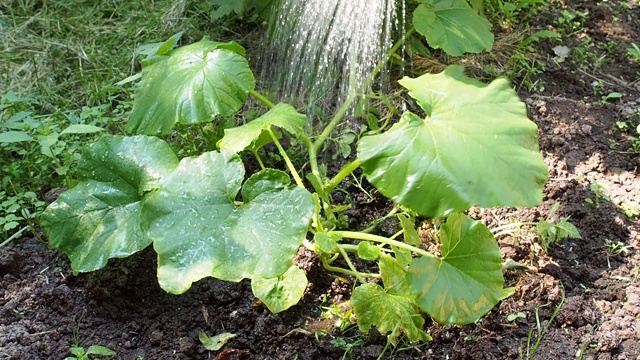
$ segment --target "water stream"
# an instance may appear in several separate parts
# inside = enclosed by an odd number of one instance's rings
[[[403,0],[278,0],[270,24],[269,35],[273,50],[265,66],[269,71],[282,98],[286,100],[299,99],[310,105],[316,104],[323,108],[330,108],[343,102],[349,94],[360,89],[378,62],[385,58],[392,45],[393,32],[401,29],[397,15],[398,8],[403,8]],[[380,78],[384,82],[384,74]]]

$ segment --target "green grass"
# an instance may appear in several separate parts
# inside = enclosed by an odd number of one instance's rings
[[[232,37],[229,27],[210,21],[211,10],[207,2],[135,0],[5,0],[0,3],[0,121],[0,133],[12,130],[24,131],[35,140],[30,142],[0,143],[0,168],[1,172],[0,205],[0,245],[23,227],[24,215],[35,216],[43,209],[42,199],[48,190],[74,184],[73,170],[85,143],[89,142],[95,135],[58,135],[71,124],[89,124],[103,127],[114,133],[121,133],[124,122],[132,104],[131,85],[117,86],[118,82],[140,71],[140,57],[135,53],[139,45],[164,41],[177,31],[185,31],[181,42],[189,43],[199,40],[205,35],[221,40]],[[23,129],[3,127],[3,122],[22,112],[29,112]]]

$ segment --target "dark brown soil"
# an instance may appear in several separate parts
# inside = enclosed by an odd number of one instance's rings
[[[545,218],[555,202],[561,204],[556,218],[570,216],[583,238],[562,240],[545,251],[536,236],[526,233],[499,238],[504,256],[526,265],[529,270],[507,270],[506,283],[517,291],[473,326],[443,326],[427,321],[426,330],[434,337],[431,343],[414,346],[407,343],[386,350],[384,358],[407,359],[515,359],[531,357],[536,341],[540,339],[536,359],[640,359],[640,225],[637,217],[628,218],[621,209],[624,204],[640,202],[639,154],[634,152],[629,138],[640,121],[640,64],[629,61],[625,53],[631,41],[640,45],[640,9],[636,0],[630,8],[620,6],[621,1],[567,1],[556,2],[534,20],[539,28],[552,27],[562,8],[587,12],[583,27],[562,44],[575,49],[586,34],[598,42],[614,41],[606,62],[599,66],[570,57],[563,62],[555,63],[552,48],[559,43],[541,42],[539,46],[548,71],[531,79],[545,85],[543,91],[521,94],[540,130],[540,145],[550,172],[543,203],[535,209],[472,209],[469,213],[492,227],[508,223],[512,220],[537,221]],[[231,283],[209,279],[198,282],[189,292],[178,297],[161,291],[156,281],[154,252],[149,249],[126,259],[111,261],[105,269],[90,274],[72,275],[66,256],[28,237],[0,249],[0,359],[63,359],[76,340],[84,347],[97,343],[115,350],[119,359],[377,359],[383,351],[387,339],[374,331],[363,335],[353,326],[342,332],[331,327],[335,320],[322,317],[323,307],[349,298],[350,284],[325,272],[311,254],[301,251],[297,261],[308,273],[310,284],[302,303],[275,316],[255,301],[249,282]],[[237,334],[219,352],[206,351],[198,339],[199,331],[212,335],[227,332]],[[349,214],[353,218],[366,219],[372,213],[385,211],[371,205]],[[599,207],[584,200],[596,198],[589,185],[596,183],[603,186]],[[601,95],[615,91],[624,94],[618,102],[602,104]],[[629,251],[615,254],[611,244],[619,243]],[[602,93],[594,93],[593,81],[602,81]],[[625,132],[619,129],[615,122],[624,121],[630,126]],[[521,312],[525,317],[511,321],[506,317]]]

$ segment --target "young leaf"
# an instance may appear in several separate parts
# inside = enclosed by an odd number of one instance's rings
[[[92,271],[104,267],[110,258],[128,256],[147,247],[152,242],[140,229],[139,217],[144,191],[154,188],[159,179],[167,175],[178,162],[177,158],[168,145],[160,139],[142,136],[134,137],[115,136],[103,138],[88,148],[83,155],[78,170],[82,180],[77,186],[62,194],[54,203],[50,204],[41,216],[40,223],[48,238],[50,245],[63,251],[69,256],[72,268],[76,273]]]
[[[293,264],[285,273],[278,277],[267,279],[256,277],[253,278],[251,283],[253,294],[264,303],[271,312],[276,313],[283,311],[298,303],[304,294],[308,281],[303,270]]]
[[[203,332],[200,332],[198,335],[199,339],[205,348],[210,351],[217,351],[221,349],[228,341],[238,335],[231,333],[223,333],[210,337]]]
[[[503,280],[500,249],[495,239],[487,227],[463,214],[451,214],[440,230],[441,257],[424,257],[415,258],[409,268],[407,278],[411,289],[417,297],[417,304],[435,320],[444,324],[466,324],[474,322],[492,308],[502,297]]]
[[[376,326],[378,330],[382,335],[390,332],[387,337],[389,342],[395,345],[400,335],[403,334],[411,341],[428,341],[432,338],[422,330],[424,325],[424,320],[414,301],[411,297],[396,295],[387,292],[377,284],[367,283],[355,288],[351,297],[351,301],[357,316],[357,321],[359,329],[364,333],[368,332],[372,326]]]
[[[400,83],[410,90],[410,94],[426,112],[427,117],[423,119],[407,111],[398,123],[385,133],[362,138],[358,146],[358,157],[369,181],[384,195],[422,215],[429,216],[442,216],[452,212],[463,211],[474,205],[483,207],[504,206],[533,206],[541,201],[543,185],[546,179],[547,169],[538,150],[537,126],[527,118],[526,109],[506,80],[498,79],[487,86],[465,76],[462,67],[451,66],[442,73],[435,75],[424,75],[416,79],[404,78]]]
[[[378,259],[381,252],[379,247],[372,244],[366,241],[361,241],[358,246],[357,253],[358,257],[364,260],[368,260],[372,261]]]
[[[106,347],[99,345],[92,345],[86,350],[86,355],[100,355],[109,356],[116,355],[116,352]]]
[[[406,278],[406,267],[402,266],[399,262],[390,255],[386,254],[381,254],[379,265],[380,267],[380,272],[384,285],[385,291],[391,294],[398,295],[403,295],[407,296],[411,294]]]
[[[0,143],[11,143],[29,141],[33,141],[34,139],[25,132],[21,131],[10,131],[6,132],[0,133]]]
[[[305,237],[314,208],[312,196],[307,190],[299,188],[283,188],[282,177],[271,170],[265,175],[256,175],[260,181],[249,182],[243,189],[243,194],[250,194],[250,200],[239,206],[234,203],[244,176],[244,169],[239,156],[226,152],[208,152],[196,158],[184,158],[174,172],[165,179],[160,188],[147,199],[142,210],[142,227],[153,240],[158,257],[158,277],[161,287],[171,293],[179,294],[187,291],[193,282],[208,276],[231,281],[257,277],[269,279],[280,276],[291,266],[293,258]],[[270,187],[265,180],[272,176]]]
[[[208,121],[216,117],[232,115],[242,107],[248,94],[255,86],[255,81],[246,59],[237,52],[230,50],[239,47],[235,42],[227,44],[205,40],[175,50],[167,57],[161,58],[142,68],[142,78],[128,123],[125,128],[127,132],[140,134],[157,135],[167,134],[176,123],[191,124]]]
[[[397,216],[400,222],[401,227],[403,231],[404,241],[409,244],[414,246],[418,246],[422,243],[419,235],[414,226],[414,219],[408,217],[403,214],[398,214]]]
[[[273,126],[281,127],[294,135],[299,134],[303,129],[306,120],[306,116],[297,112],[290,104],[279,103],[264,115],[242,126],[224,130],[225,134],[223,138],[218,144],[219,148],[224,151],[239,152],[243,150],[259,137],[263,131]]]
[[[466,0],[419,0],[420,4],[414,12],[413,22],[417,32],[425,36],[431,47],[440,48],[450,55],[459,56],[465,53],[478,53],[492,48],[494,36],[491,32],[491,24],[470,7]]]

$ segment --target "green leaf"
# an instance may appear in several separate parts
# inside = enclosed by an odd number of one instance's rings
[[[441,257],[424,257],[415,258],[409,268],[407,277],[411,290],[415,293],[420,308],[429,314],[436,321],[445,324],[466,324],[474,322],[496,305],[501,298],[503,289],[503,279],[500,250],[495,239],[487,227],[463,214],[451,214],[440,230]]]
[[[176,49],[168,56],[157,60],[143,68],[141,85],[137,91],[133,109],[125,130],[133,133],[153,135],[163,135],[169,133],[176,123],[191,124],[209,121],[216,117],[233,115],[241,108],[245,101],[248,93],[254,89],[255,81],[246,59],[236,52],[227,48],[236,49],[240,46],[232,42],[227,44],[203,40],[196,43]]]
[[[401,227],[403,232],[404,241],[408,244],[415,246],[419,246],[421,243],[421,239],[419,235],[414,226],[414,219],[408,217],[403,214],[398,214],[397,216],[400,222]]]
[[[215,7],[216,7],[216,10],[212,12],[211,16],[213,20],[217,20],[222,18],[233,13],[237,15],[241,15],[246,11],[247,7],[248,0],[236,0],[232,1],[226,0],[209,0],[209,3]]]
[[[271,312],[276,313],[283,311],[298,303],[304,294],[308,281],[303,270],[293,264],[285,273],[278,277],[267,279],[256,277],[253,278],[251,283],[253,294],[264,303]]]
[[[417,7],[413,14],[413,22],[417,32],[424,36],[432,48],[440,48],[450,55],[459,56],[465,53],[478,53],[492,48],[494,39],[489,22],[470,7],[466,0],[419,0],[422,4]]]
[[[361,241],[358,245],[357,253],[358,257],[364,260],[368,260],[372,261],[377,259],[380,255],[380,248],[366,241]]]
[[[333,235],[329,235],[324,232],[317,232],[314,236],[314,243],[318,246],[319,250],[325,253],[334,253],[338,252],[338,241],[341,239],[337,236]]]
[[[69,350],[72,354],[78,357],[82,357],[85,355],[85,351],[84,348],[80,347],[70,347]]]
[[[28,141],[33,141],[34,139],[25,132],[21,131],[10,131],[6,132],[0,133],[0,143],[12,143]]]
[[[380,272],[384,285],[385,290],[391,294],[400,295],[404,295],[406,296],[411,294],[406,278],[407,267],[402,265],[394,258],[390,255],[386,254],[382,254],[379,261]]]
[[[274,175],[272,169],[268,173],[255,175],[260,181],[249,181],[243,189],[243,194],[249,194],[250,200],[239,206],[234,203],[244,176],[244,169],[239,156],[226,152],[208,152],[196,158],[183,159],[177,169],[165,179],[158,191],[148,197],[142,211],[142,226],[153,240],[158,257],[158,277],[161,287],[171,293],[182,293],[188,290],[192,283],[207,276],[212,276],[223,280],[238,281],[244,278],[273,278],[281,275],[292,265],[292,260],[305,237],[314,208],[312,197],[307,190],[299,188],[283,188],[282,175]],[[268,187],[268,177],[274,179]]]
[[[99,132],[105,130],[102,128],[97,126],[84,124],[75,124],[68,127],[60,133],[60,135],[67,134],[85,134]]]
[[[221,150],[235,152],[239,152],[243,150],[260,137],[261,133],[273,126],[280,127],[295,135],[301,133],[306,120],[306,116],[297,112],[290,104],[279,103],[267,113],[256,119],[242,126],[229,129],[225,129],[225,135],[218,145]]]
[[[569,222],[569,218],[564,218],[555,223],[556,224],[543,220],[538,223],[536,227],[536,232],[545,240],[544,242],[549,244],[565,238],[581,239],[582,238],[578,230],[575,225]]]
[[[351,301],[357,316],[357,321],[359,329],[364,333],[368,332],[372,326],[376,326],[378,330],[381,334],[387,334],[388,341],[395,345],[400,335],[403,334],[412,342],[419,341],[428,341],[432,338],[422,330],[424,325],[424,320],[414,301],[410,297],[392,294],[387,292],[377,284],[367,283],[355,288],[352,295]]]
[[[157,188],[161,180],[170,174],[178,165],[179,161],[175,154],[168,144],[162,140],[155,137],[143,136],[106,136],[88,147],[78,165],[78,175],[83,180],[94,180],[107,183],[116,184],[121,187],[129,187],[135,190],[140,197],[146,192]]]
[[[184,31],[180,31],[172,36],[159,46],[155,52],[155,55],[166,55],[175,47],[177,43],[183,35]]]
[[[106,347],[99,345],[91,345],[87,350],[86,355],[103,355],[107,356],[116,355],[116,352]]]
[[[238,335],[231,333],[222,333],[211,337],[207,336],[205,332],[200,332],[198,336],[200,341],[207,350],[212,351],[217,351],[221,349],[228,341]]]
[[[144,190],[150,189],[178,163],[177,158],[165,142],[157,138],[140,136],[132,138],[118,136],[103,138],[86,150],[80,162],[78,171],[83,180],[76,186],[64,193],[44,211],[40,219],[40,224],[48,237],[50,245],[63,251],[69,256],[74,272],[86,272],[95,270],[105,266],[109,258],[128,256],[147,247],[152,242],[140,229],[139,219]]]
[[[369,181],[384,195],[422,215],[429,216],[440,216],[465,210],[472,206],[488,207],[499,206],[534,206],[542,200],[542,189],[548,172],[538,149],[537,126],[527,118],[525,106],[503,78],[486,85],[466,77],[461,66],[452,66],[438,75],[424,75],[415,79],[405,78],[399,82],[410,90],[410,94],[426,112],[425,120],[410,112],[403,114],[401,120],[385,133],[362,138],[358,146],[358,157]]]

